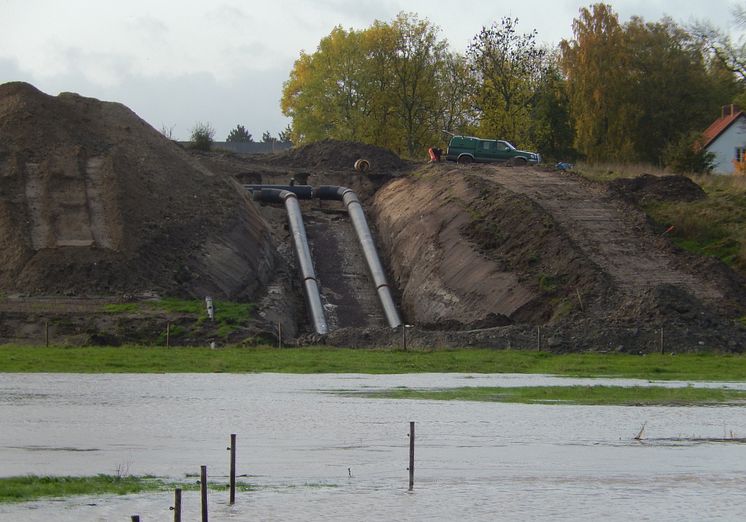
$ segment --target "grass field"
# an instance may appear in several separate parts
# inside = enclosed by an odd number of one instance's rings
[[[128,346],[120,347],[39,347],[4,345],[0,347],[0,372],[117,373],[201,373],[227,372],[234,373],[259,372],[298,373],[352,373],[385,374],[435,372],[458,373],[530,373],[585,377],[608,376],[663,380],[746,381],[746,355],[694,354],[668,355],[652,354],[644,356],[613,354],[576,354],[554,355],[544,352],[479,349],[443,349],[406,351],[390,349],[367,350],[320,347],[297,348],[235,347],[217,349],[186,347],[173,348]]]
[[[522,403],[527,404],[654,406],[692,406],[697,405],[742,406],[746,405],[746,391],[729,389],[714,389],[689,387],[677,388],[669,388],[657,386],[646,387],[592,386],[538,386],[534,387],[470,387],[428,390],[401,388],[371,392],[340,392],[346,395],[394,399],[411,399],[476,401]]]

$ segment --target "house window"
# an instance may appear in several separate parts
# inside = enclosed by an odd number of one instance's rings
[[[738,162],[742,162],[744,159],[745,154],[746,156],[746,146],[742,147],[736,147],[735,150],[735,161]]]

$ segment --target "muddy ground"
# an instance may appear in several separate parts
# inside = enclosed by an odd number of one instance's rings
[[[271,342],[291,346],[322,342],[342,346],[464,346],[509,347],[561,351],[590,350],[634,352],[704,350],[744,351],[746,331],[737,319],[746,315],[746,281],[721,263],[677,250],[637,205],[652,198],[690,200],[705,197],[699,186],[680,176],[597,183],[542,167],[406,163],[387,150],[363,144],[323,141],[282,154],[243,156],[217,151],[208,153],[185,150],[162,136],[125,107],[69,94],[50,97],[24,83],[0,85],[0,342],[84,344],[159,343],[188,344]],[[346,211],[340,202],[312,200],[300,202],[330,331],[324,338],[312,333],[283,207],[252,201],[243,184],[288,184],[347,186],[355,191],[363,203],[406,328],[388,329]],[[202,312],[157,305],[164,296],[197,301],[206,296],[253,305],[244,319],[208,321]],[[352,169],[356,159],[368,159],[372,168],[363,174]]]

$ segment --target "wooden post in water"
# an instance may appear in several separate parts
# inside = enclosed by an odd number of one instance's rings
[[[409,433],[410,440],[409,463],[409,491],[413,491],[414,479],[414,459],[415,437],[415,422],[410,420],[410,435]]]
[[[181,505],[182,491],[180,488],[176,488],[174,498],[174,505],[171,509],[174,511],[174,515],[173,522],[181,522]]]
[[[236,434],[230,434],[230,440],[231,440],[229,449],[230,451],[230,495],[229,504],[231,505],[235,504],[236,478]]]
[[[203,465],[201,468],[201,478],[200,482],[201,498],[201,504],[202,522],[208,522],[208,516],[207,493],[207,466]]]

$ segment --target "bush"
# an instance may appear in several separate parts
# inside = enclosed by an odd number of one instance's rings
[[[707,174],[713,171],[714,165],[715,155],[705,150],[701,145],[702,135],[695,132],[683,136],[675,141],[669,142],[663,150],[662,159],[665,166],[670,170],[677,173],[692,173]]]
[[[191,136],[192,148],[198,150],[209,151],[212,145],[215,132],[214,128],[209,123],[197,122],[191,132]]]

